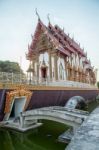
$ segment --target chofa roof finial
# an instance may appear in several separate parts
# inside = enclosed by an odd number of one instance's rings
[[[48,12],[47,17],[49,23],[50,25],[50,16],[49,18],[50,14]]]
[[[38,13],[37,9],[36,7],[35,11],[38,18],[39,21],[40,19],[40,17]]]
[[[72,41],[74,41],[74,32],[72,36]]]

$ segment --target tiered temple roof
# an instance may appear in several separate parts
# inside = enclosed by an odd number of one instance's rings
[[[49,22],[47,27],[38,17],[38,21],[34,35],[33,37],[32,35],[32,41],[30,45],[28,45],[28,52],[26,56],[29,61],[30,59],[30,64],[32,61],[33,68],[37,67],[35,72],[38,78],[39,76],[40,70],[39,65],[35,65],[36,63],[39,64],[39,61],[41,65],[40,57],[42,53],[44,55],[47,51],[49,62],[48,60],[49,64],[49,70],[50,74],[48,75],[52,80],[52,65],[53,63],[56,67],[55,68],[53,67],[55,70],[55,77],[54,75],[55,80],[61,79],[57,71],[59,67],[59,63],[58,62],[60,59],[63,60],[63,66],[65,66],[65,69],[64,69],[67,73],[68,74],[64,73],[64,76],[67,75],[67,79],[70,80],[94,84],[96,81],[96,73],[94,69],[91,65],[91,63],[89,59],[88,61],[87,54],[88,53],[85,53],[83,48],[80,47],[80,43],[79,45],[75,40],[68,35],[70,34],[66,34],[63,29],[62,29],[57,25],[54,26]],[[41,76],[42,74],[42,73],[40,74]],[[33,74],[34,76],[36,75],[34,74]],[[64,79],[64,78],[65,77],[61,78]]]
[[[37,49],[36,48],[37,42],[41,34],[42,31],[46,36],[50,43],[52,43],[53,47],[61,53],[67,56],[69,56],[73,53],[78,53],[80,57],[85,57],[84,61],[84,63],[89,64],[90,64],[89,60],[88,60],[85,52],[84,51],[77,42],[75,42],[73,38],[70,38],[65,32],[64,34],[64,30],[63,30],[57,25],[54,26],[49,22],[48,26],[45,26],[41,20],[39,18],[38,21],[37,26],[35,32],[33,37],[32,35],[32,41],[30,45],[28,45],[28,50],[27,59],[31,60],[33,54],[37,53]]]

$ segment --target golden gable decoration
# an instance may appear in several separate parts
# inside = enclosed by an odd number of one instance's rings
[[[24,111],[27,107],[31,98],[32,94],[32,92],[27,90],[24,88],[20,86],[19,88],[13,91],[7,92],[6,96],[6,100],[5,105],[4,113],[10,113],[10,111],[11,105],[15,97],[21,98],[19,97],[25,96],[26,98],[26,103],[24,109]]]

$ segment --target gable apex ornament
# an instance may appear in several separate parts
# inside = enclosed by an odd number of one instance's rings
[[[50,14],[48,12],[47,17],[49,23],[50,25],[50,16],[49,18]]]
[[[36,7],[35,12],[37,16],[39,21],[40,21],[40,17],[38,13],[37,9]]]

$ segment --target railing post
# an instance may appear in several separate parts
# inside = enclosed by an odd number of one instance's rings
[[[75,133],[78,128],[78,126],[73,126],[73,131],[74,135]]]
[[[24,115],[23,117],[21,112],[20,115],[20,127],[23,128],[24,128]]]
[[[13,71],[12,73],[12,85],[13,83]]]
[[[3,75],[4,73],[2,71],[2,83],[4,82],[3,79],[4,81],[3,77],[4,79]]]

